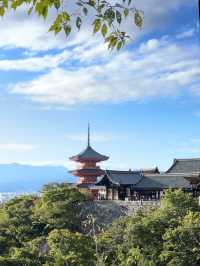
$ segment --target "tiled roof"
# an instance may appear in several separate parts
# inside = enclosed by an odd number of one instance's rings
[[[187,189],[191,188],[190,182],[182,175],[177,175],[163,174],[159,174],[157,175],[145,175],[137,185],[136,183],[136,188],[139,189],[143,190],[150,189],[157,189],[176,188],[183,188]]]
[[[97,185],[103,185],[107,182],[105,181],[108,180],[115,185],[131,185],[136,188],[134,189],[143,190],[159,189],[174,188],[181,188],[190,189],[191,187],[190,183],[183,175],[177,174],[153,174],[149,175],[145,174],[145,176],[142,172],[138,171],[120,171],[106,170],[105,174],[97,183]]]
[[[84,176],[84,174],[88,174],[92,175],[96,176],[94,175],[99,175],[99,176],[104,174],[105,172],[105,171],[99,168],[80,168],[82,169],[77,169],[69,171],[71,173],[79,173]]]
[[[192,159],[175,159],[172,165],[166,172],[167,173],[184,173],[182,174],[189,173],[200,173],[200,158],[196,158]]]
[[[159,167],[154,167],[156,168],[151,168],[147,169],[149,168],[144,169],[146,168],[142,169],[141,168],[141,172],[144,174],[159,174],[160,172],[158,168]]]
[[[79,188],[89,188],[95,185],[94,184],[94,183],[78,183],[76,186]]]
[[[95,151],[91,146],[87,146],[87,148],[77,155],[75,156],[70,157],[70,160],[81,162],[82,161],[93,161],[97,162],[104,161],[108,159],[109,159],[109,157],[101,154]]]
[[[120,185],[134,185],[140,181],[142,177],[142,173],[139,171],[123,171],[111,170],[107,170],[106,169],[105,174],[111,182]]]

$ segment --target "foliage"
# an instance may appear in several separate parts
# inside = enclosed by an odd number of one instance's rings
[[[87,196],[81,193],[75,188],[70,188],[67,184],[63,183],[61,184],[52,184],[45,186],[42,192],[42,197],[36,202],[35,207],[34,214],[35,212],[35,218],[39,223],[44,225],[44,233],[47,233],[53,229],[67,229],[71,231],[81,231],[81,213],[82,203],[87,200]]]
[[[0,265],[4,266],[23,265],[30,266],[34,265],[55,266],[132,266],[183,266],[187,265],[196,266],[200,265],[200,214],[198,208],[197,201],[188,194],[180,190],[174,191],[170,190],[166,192],[164,197],[161,201],[160,207],[144,209],[140,210],[132,216],[125,216],[115,221],[107,230],[103,231],[96,223],[95,219],[90,214],[87,220],[83,220],[82,209],[82,204],[89,198],[77,190],[68,186],[67,184],[52,184],[44,187],[40,197],[30,196],[22,196],[11,200],[4,204],[0,209]],[[83,223],[88,229],[83,231]]]
[[[38,234],[37,230],[32,222],[33,209],[36,201],[38,197],[32,196],[22,196],[12,199],[7,202],[3,208],[4,214],[7,220],[7,221],[4,221],[4,227],[6,222],[6,225],[9,224],[10,233],[15,237],[17,241],[26,241],[33,238]]]
[[[101,235],[100,240],[100,244],[102,251],[107,253],[106,265],[111,265],[114,261],[114,265],[127,266],[133,266],[135,265],[140,266],[145,265],[150,266],[179,265],[189,265],[186,259],[187,255],[182,257],[183,263],[181,264],[181,256],[177,255],[175,264],[170,255],[178,253],[165,251],[169,249],[178,251],[184,243],[180,244],[179,238],[176,238],[178,235],[178,231],[175,237],[174,245],[172,248],[172,243],[169,241],[173,241],[171,234],[174,230],[178,230],[181,225],[184,221],[188,221],[188,211],[190,214],[190,218],[196,215],[199,217],[197,202],[192,197],[187,194],[185,194],[180,190],[173,192],[170,190],[166,192],[164,199],[162,199],[160,208],[146,210],[146,211],[137,213],[135,216],[123,218],[115,223],[108,231]],[[199,265],[199,257],[192,251],[195,247],[194,243],[196,238],[195,237],[191,243],[188,240],[184,251],[190,253],[190,261],[194,261],[192,265]],[[193,225],[200,235],[199,222],[196,218]],[[198,246],[196,246],[197,252],[199,251]],[[172,263],[168,264],[171,258]]]
[[[47,249],[47,241],[45,237],[38,237],[28,242],[24,242],[22,246],[21,244],[21,247],[12,247],[10,250],[10,255],[13,260],[19,260],[23,258],[26,262],[26,265],[43,265],[46,261],[50,261],[50,256],[48,256]]]
[[[108,48],[112,49],[116,48],[118,50],[122,48],[129,37],[123,29],[122,24],[128,18],[139,28],[141,28],[143,24],[143,15],[142,11],[138,10],[132,2],[132,0],[118,0],[114,1],[108,0],[87,0],[89,1],[81,0],[74,1],[52,0],[13,0],[10,2],[7,0],[0,0],[0,16],[4,16],[5,12],[11,9],[15,10],[22,6],[25,7],[29,15],[33,12],[45,19],[49,16],[50,11],[54,13],[56,9],[56,15],[54,15],[54,20],[49,30],[54,32],[56,34],[63,30],[67,38],[75,27],[80,30],[85,17],[89,16],[94,34],[100,32],[103,37],[108,44]]]
[[[194,213],[190,211],[184,218],[180,223],[178,227],[174,228],[170,228],[163,236],[164,241],[164,249],[161,255],[161,259],[170,266],[175,265],[179,266],[183,266],[187,265],[196,266],[200,265],[200,213]]]
[[[66,234],[66,240],[71,244],[74,240],[74,245],[77,243],[77,248],[83,245],[87,250],[87,254],[89,254],[89,239],[77,232],[81,230],[82,221],[81,210],[83,202],[88,199],[87,196],[81,193],[77,189],[69,187],[66,183],[60,184],[52,184],[45,186],[41,193],[41,197],[31,196],[21,196],[10,200],[0,207],[0,265],[46,265],[50,265],[54,265],[55,259],[53,253],[53,242],[56,246],[56,235],[59,243],[62,231],[55,231],[62,228],[66,232],[68,232],[68,239]],[[69,254],[74,253],[75,246],[72,246],[72,252],[69,247]],[[76,261],[78,257],[73,260]]]
[[[67,230],[62,229],[58,230],[56,229],[49,234],[48,239],[49,252],[51,256],[57,260],[59,259],[60,262],[65,262],[69,264],[67,265],[74,266],[78,265],[81,266],[86,266],[90,265],[90,266],[94,265],[95,259],[95,255],[94,244],[91,237],[82,235],[83,234],[77,233],[72,233]]]

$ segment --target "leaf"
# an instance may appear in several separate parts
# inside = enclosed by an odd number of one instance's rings
[[[124,10],[124,15],[126,19],[127,15],[128,17],[129,11],[126,7]]]
[[[30,15],[31,14],[33,10],[33,6],[29,8],[28,11],[28,15]]]
[[[103,4],[100,4],[97,9],[100,14],[102,12],[102,8],[103,10],[105,6],[104,2]]]
[[[122,40],[121,42],[120,40],[117,44],[117,50],[120,50],[123,44]]]
[[[116,46],[117,42],[117,37],[113,37],[113,39],[111,41],[112,48],[114,48]]]
[[[3,0],[3,6],[4,8],[8,8],[8,0]]]
[[[54,31],[55,34],[59,33],[62,29],[61,25],[57,24],[54,23],[50,28],[49,31]]]
[[[121,14],[117,9],[116,14],[116,18],[118,23],[120,24],[122,20],[122,18]]]
[[[141,28],[143,24],[143,19],[139,12],[137,11],[134,16],[134,20],[137,27]]]
[[[93,23],[94,27],[93,29],[93,33],[95,33],[99,31],[101,27],[101,20],[100,19],[96,19]]]
[[[4,16],[5,13],[5,9],[2,7],[0,7],[0,16]]]
[[[60,8],[61,4],[60,5],[60,0],[55,0],[54,3],[55,8],[58,10]]]
[[[65,10],[62,14],[62,18],[63,22],[69,22],[71,17],[70,16]]]
[[[106,19],[110,20],[111,23],[115,18],[115,13],[112,8],[108,8],[110,9],[107,9],[104,15]]]
[[[118,41],[117,37],[112,35],[112,37],[111,35],[109,39],[108,43],[109,41],[108,49],[114,49],[114,47],[116,46],[117,42],[117,39]]]
[[[67,38],[71,32],[71,27],[68,23],[68,25],[65,25],[64,28],[65,34]]]
[[[48,7],[46,6],[43,7],[42,15],[45,19],[46,18],[48,14]]]
[[[62,25],[60,24],[62,24],[62,20],[63,18],[62,14],[58,14],[57,17],[51,26],[49,30],[50,31],[54,31],[55,34],[59,33],[62,29]]]
[[[83,12],[86,17],[88,13],[88,9],[85,7],[83,7]]]
[[[20,6],[25,2],[22,0],[14,0],[13,2],[12,0],[11,8],[15,10],[17,10],[15,9]]]
[[[96,0],[90,0],[86,3],[89,5],[93,7],[96,5]]]
[[[102,32],[103,37],[105,37],[108,31],[108,28],[106,24],[104,23],[101,29],[101,34]]]
[[[48,12],[48,8],[46,4],[43,3],[45,2],[40,1],[39,3],[38,1],[35,7],[36,14],[37,12],[39,16],[43,16],[45,18],[47,16]]]
[[[78,29],[79,31],[82,23],[82,22],[81,18],[78,16],[76,20],[76,26]]]

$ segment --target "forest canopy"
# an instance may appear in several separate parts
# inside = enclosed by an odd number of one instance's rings
[[[88,196],[81,193],[76,189],[70,187],[66,184],[52,184],[44,187],[41,196],[21,196],[10,200],[3,204],[0,209],[0,265],[7,265],[11,266],[22,265],[45,265],[96,266],[108,266],[112,265],[119,266],[140,266],[144,265],[151,266],[183,266],[187,265],[196,266],[200,265],[200,215],[197,201],[180,190],[175,191],[167,190],[159,207],[147,209],[143,209],[131,216],[125,216],[118,219],[111,225],[107,228],[96,224],[96,219],[92,216],[85,216],[83,210],[83,205],[92,200]]]

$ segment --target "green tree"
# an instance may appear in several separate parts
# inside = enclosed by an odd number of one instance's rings
[[[33,209],[38,198],[36,196],[26,195],[28,196],[24,196],[16,197],[8,201],[4,206],[2,210],[4,214],[4,226],[6,221],[6,227],[9,228],[9,231],[18,242],[19,243],[23,241],[26,241],[34,238],[38,233],[37,227],[35,227],[32,219],[33,213]]]
[[[0,255],[8,255],[11,247],[20,247],[24,244],[21,242],[28,241],[38,235],[39,232],[36,228],[32,220],[33,211],[34,203],[37,198],[34,196],[21,196],[10,200],[3,205],[0,210]]]
[[[30,265],[29,262],[27,264],[27,260],[23,259],[24,258],[19,259],[15,259],[3,257],[0,256],[0,265],[3,266],[35,266],[34,262],[33,261]]]
[[[161,254],[161,258],[165,265],[170,266],[176,265],[177,266],[186,266],[184,265],[196,266],[200,265],[200,213],[196,213],[189,211],[188,213],[176,228],[169,228],[166,232],[163,237],[164,241],[164,246],[163,251]]]
[[[36,202],[34,211],[35,219],[39,224],[43,224],[44,228],[44,235],[54,229],[67,229],[74,232],[77,231],[81,231],[82,223],[82,208],[83,202],[89,199],[85,195],[80,192],[75,188],[71,188],[65,182],[61,184],[52,184],[45,186],[42,192],[40,199]]]
[[[4,16],[5,13],[11,9],[15,10],[22,6],[26,9],[29,15],[33,12],[46,19],[51,11],[54,10],[54,20],[49,30],[55,32],[55,34],[64,31],[65,35],[69,36],[71,32],[74,28],[80,29],[86,17],[89,17],[90,23],[94,33],[100,32],[103,37],[108,44],[108,47],[112,49],[115,48],[119,50],[129,38],[122,26],[127,18],[130,18],[131,23],[135,24],[139,28],[141,28],[143,23],[143,15],[142,11],[138,10],[132,2],[132,0],[117,0],[113,1],[109,0],[87,0],[89,1],[81,0],[74,1],[52,0],[0,0],[0,16]]]
[[[83,266],[94,266],[95,264],[95,250],[94,243],[91,237],[90,236],[86,236],[80,233],[73,233],[67,230],[63,229],[59,230],[58,229],[51,231],[48,237],[49,254],[55,259],[54,263],[58,263],[56,265],[63,265],[78,266],[76,265]]]
[[[197,202],[189,195],[184,193],[180,190],[174,191],[168,190],[161,202],[161,206],[158,208],[144,210],[131,217],[125,217],[116,222],[108,231],[101,235],[100,240],[104,253],[107,249],[107,265],[111,265],[114,260],[114,265],[127,266],[134,266],[132,265],[141,266],[163,266],[167,264],[165,262],[161,257],[165,244],[164,236],[168,230],[177,228],[188,212],[197,213],[198,209]],[[187,245],[187,246],[190,251],[191,246]],[[179,264],[170,264],[174,266]]]
[[[48,250],[47,239],[44,237],[36,237],[36,238],[30,241],[26,242],[23,243],[23,246],[19,247],[14,247],[10,249],[10,254],[11,259],[20,261],[22,259],[26,262],[25,265],[36,265],[38,266],[50,261],[50,257],[48,255]]]
[[[34,265],[55,266],[77,266],[75,265],[90,266],[96,265],[103,266],[183,266],[187,265],[196,266],[200,265],[200,216],[197,201],[188,194],[180,190],[173,191],[171,190],[166,191],[165,195],[159,207],[153,208],[143,209],[131,216],[126,216],[117,220],[106,230],[102,232],[96,224],[95,220],[91,215],[87,221],[82,214],[84,209],[82,205],[89,199],[75,188],[71,188],[66,184],[52,184],[44,187],[40,197],[30,196],[24,196],[13,199],[9,201],[0,207],[0,265],[19,266],[23,265],[30,266]],[[87,226],[87,230],[83,230],[82,224]]]
[[[0,256],[5,259],[5,264],[14,262],[18,261],[24,265],[42,265],[46,262],[49,266],[51,256],[48,256],[48,248],[47,239],[49,231],[59,228],[68,229],[74,232],[81,231],[82,225],[82,203],[89,198],[74,188],[70,188],[67,184],[63,183],[64,184],[53,184],[45,186],[40,197],[32,196],[21,196],[10,200],[1,206],[0,211]],[[0,265],[4,265],[2,261]]]

